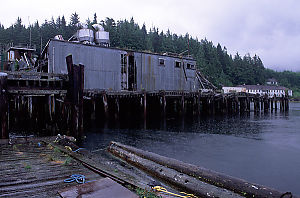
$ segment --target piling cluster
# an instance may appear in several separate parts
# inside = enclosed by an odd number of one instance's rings
[[[263,96],[246,93],[234,93],[224,94],[212,92],[205,92],[201,90],[196,92],[178,91],[162,91],[164,90],[150,92],[142,91],[122,91],[100,90],[92,90],[84,89],[84,66],[73,64],[71,55],[66,58],[68,71],[68,75],[41,73],[34,74],[30,73],[14,74],[16,73],[1,73],[0,80],[1,138],[8,138],[8,131],[21,130],[25,130],[40,133],[44,132],[48,135],[55,135],[59,133],[80,137],[83,135],[83,126],[89,122],[116,123],[130,120],[137,123],[143,123],[146,128],[147,121],[154,120],[165,120],[169,118],[184,117],[193,117],[201,115],[232,114],[244,114],[254,110],[255,113],[264,112],[271,112],[280,110],[282,112],[289,110],[289,98],[285,96],[281,97],[273,97]]]

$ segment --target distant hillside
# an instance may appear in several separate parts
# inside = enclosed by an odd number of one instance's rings
[[[226,47],[219,44],[215,46],[212,42],[205,39],[198,40],[198,38],[194,38],[188,34],[184,35],[178,35],[169,31],[166,32],[160,31],[156,27],[152,27],[148,32],[144,24],[141,28],[132,17],[130,21],[126,20],[115,21],[113,18],[107,18],[104,20],[98,21],[95,13],[92,21],[88,19],[86,22],[90,28],[92,24],[98,23],[102,24],[106,31],[110,32],[111,47],[117,47],[138,50],[145,50],[159,53],[168,52],[191,54],[197,61],[198,68],[209,78],[209,80],[219,88],[224,85],[229,86],[241,84],[264,84],[267,78],[274,78],[278,80],[279,84],[293,89],[296,96],[300,97],[300,73],[291,72],[287,71],[283,72],[277,72],[265,68],[262,61],[258,55],[253,55],[247,54],[242,56],[238,53],[234,55],[228,54]],[[31,44],[36,46],[38,52],[40,52],[41,44],[44,46],[48,40],[58,34],[62,35],[64,39],[68,39],[75,33],[76,29],[75,24],[79,22],[79,14],[73,13],[68,24],[64,16],[55,18],[40,24],[38,21],[29,27],[25,27],[22,23],[22,19],[18,17],[15,24],[7,28],[0,24],[0,44],[14,43],[15,44],[30,44],[30,31],[31,33]]]

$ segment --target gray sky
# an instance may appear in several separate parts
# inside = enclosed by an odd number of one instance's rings
[[[201,39],[205,37],[217,44],[225,45],[230,53],[234,54],[238,51],[242,55],[249,52],[252,56],[256,53],[261,57],[264,63],[265,67],[277,70],[287,70],[300,71],[300,0],[185,0],[153,0],[149,1],[135,0],[71,0],[53,0],[49,1],[35,0],[21,0],[7,1],[1,0],[0,4],[2,8],[0,14],[0,23],[7,27],[14,23],[19,15],[26,26],[30,21],[32,23],[38,19],[41,24],[45,19],[50,20],[52,16],[56,19],[56,17],[64,15],[68,21],[71,14],[76,11],[79,15],[81,22],[85,22],[87,18],[93,19],[93,14],[97,12],[98,20],[105,19],[106,16],[117,20],[134,18],[139,25],[145,23],[148,31],[150,27],[155,26],[165,31],[169,28],[172,33],[183,34],[188,33],[192,36]],[[4,7],[13,9],[3,9]]]

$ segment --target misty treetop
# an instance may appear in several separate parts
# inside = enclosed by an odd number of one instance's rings
[[[178,35],[169,31],[164,32],[155,27],[150,28],[148,32],[145,23],[140,27],[132,17],[129,21],[125,19],[116,21],[110,17],[100,21],[95,13],[92,18],[92,20],[88,18],[85,22],[89,27],[98,22],[110,33],[110,42],[112,47],[116,47],[137,50],[150,51],[158,53],[170,52],[175,53],[182,53],[191,55],[196,59],[198,68],[207,76],[212,83],[219,87],[224,86],[230,86],[242,84],[264,84],[267,78],[276,78],[281,85],[296,89],[300,88],[300,74],[293,72],[277,72],[265,68],[262,61],[258,55],[251,56],[250,53],[242,56],[238,53],[234,55],[229,54],[226,47],[223,47],[219,44],[216,46],[205,38],[200,40],[192,37],[188,34],[182,35]],[[75,12],[70,17],[68,24],[64,16],[59,16],[55,19],[52,17],[50,21],[46,20],[41,24],[37,21],[26,28],[22,23],[22,19],[18,17],[15,23],[7,28],[0,24],[0,44],[14,43],[15,44],[30,44],[30,30],[31,32],[31,42],[32,46],[36,46],[38,52],[40,52],[42,42],[43,48],[48,40],[58,34],[62,35],[65,40],[69,39],[76,31],[76,25],[80,20],[79,14]]]

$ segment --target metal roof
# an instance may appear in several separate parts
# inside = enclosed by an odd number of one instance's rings
[[[28,51],[32,51],[32,52],[36,51],[36,49],[21,47],[11,47],[6,51],[9,52],[7,51],[17,50]]]
[[[195,59],[190,56],[184,56],[177,54],[173,53],[169,53],[167,52],[162,54],[160,53],[151,52],[147,51],[142,51],[130,49],[119,48],[115,47],[107,47],[96,45],[89,44],[85,44],[78,42],[64,40],[50,39],[46,45],[43,51],[47,48],[50,42],[50,41],[54,40],[59,42],[70,43],[75,44],[88,46],[102,48],[117,50],[121,50],[129,52],[135,52],[147,54],[151,54],[156,55],[168,57],[173,57],[187,60],[196,61]]]

